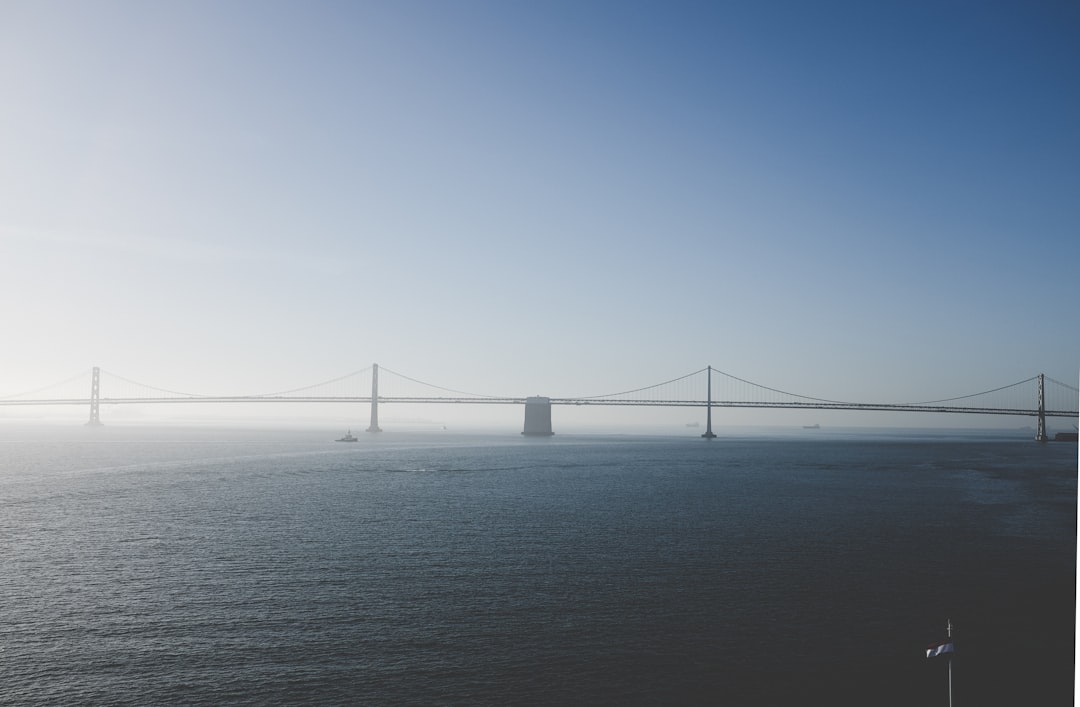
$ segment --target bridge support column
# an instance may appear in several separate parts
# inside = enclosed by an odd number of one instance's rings
[[[1038,379],[1038,420],[1035,440],[1038,442],[1047,442],[1048,438],[1046,430],[1045,402],[1044,385],[1044,374],[1039,374]]]
[[[99,367],[94,367],[92,371],[92,378],[90,400],[90,415],[86,426],[101,426],[100,415],[100,371]]]
[[[550,398],[537,396],[526,398],[523,435],[530,436],[549,436],[553,435],[551,419],[551,407]]]
[[[378,364],[373,364],[372,369],[372,384],[371,397],[370,424],[366,431],[370,433],[374,433],[382,431],[378,423]]]
[[[711,364],[708,368],[708,380],[707,403],[707,419],[706,432],[700,436],[706,439],[712,439],[716,437],[712,430],[711,407]]]

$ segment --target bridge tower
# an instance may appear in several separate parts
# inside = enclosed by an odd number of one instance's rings
[[[382,431],[378,423],[378,363],[372,365],[372,380],[371,401],[370,424],[366,431],[370,433],[374,433]]]
[[[1045,375],[1040,373],[1038,376],[1038,417],[1037,430],[1035,440],[1038,442],[1047,442],[1048,438],[1046,430],[1045,400],[1044,381]]]
[[[100,371],[99,367],[93,367],[90,400],[90,415],[86,426],[101,426],[99,409],[100,403]]]
[[[711,364],[708,368],[708,380],[707,403],[707,424],[705,433],[700,436],[706,439],[712,439],[716,437],[712,430],[711,409]]]

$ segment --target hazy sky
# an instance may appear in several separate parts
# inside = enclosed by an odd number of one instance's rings
[[[0,9],[0,287],[3,304],[0,394],[51,383],[93,366],[170,389],[207,393],[259,393],[322,381],[376,363],[439,385],[496,394],[597,395],[660,382],[711,364],[734,375],[807,395],[878,403],[971,393],[1043,373],[1075,385],[1080,356],[1076,309],[1080,295],[1080,6],[1071,1],[887,2],[65,2],[2,0]]]

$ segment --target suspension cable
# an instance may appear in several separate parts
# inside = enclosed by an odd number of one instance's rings
[[[323,386],[333,384],[351,378],[367,371],[371,370],[372,366],[366,367],[333,379],[310,385],[279,392],[261,394],[253,397],[278,397],[309,390]]]
[[[593,396],[586,396],[579,399],[590,400],[611,397],[639,392],[656,388],[683,380],[699,374],[707,370],[704,368],[699,370],[670,380],[636,389],[619,392]]]
[[[278,397],[336,383],[365,372],[371,369],[370,366],[333,379],[310,385],[279,392],[245,396],[254,398],[267,397]],[[214,398],[222,396],[189,393],[166,389],[132,380],[108,371],[102,370],[101,372],[125,383],[163,393],[191,398]]]
[[[141,383],[102,369],[101,373],[106,374],[116,379],[128,384],[144,388],[158,392],[190,398],[217,397],[217,396],[202,395],[175,391],[161,388],[154,386]]]
[[[851,404],[847,401],[841,401],[818,398],[804,395],[797,394],[777,389],[766,386],[729,374],[714,368],[713,371],[732,379],[772,392],[812,401],[839,404]]]
[[[1045,380],[1051,382],[1068,389],[1074,392],[1080,392],[1080,389],[1079,389],[1068,384],[1051,378],[1049,376],[1045,376]]]
[[[382,366],[380,366],[380,370],[390,373],[395,376],[418,384],[446,392],[482,398],[497,398],[501,396],[495,396],[451,389],[429,383],[404,375]]]
[[[33,390],[1,396],[0,399],[5,400],[12,399],[35,394],[71,383],[90,374],[90,371],[83,371],[69,378],[59,382],[51,384]]]
[[[982,392],[938,400],[910,403],[906,403],[910,405],[925,405],[949,402],[981,396],[1029,383],[1037,379],[1037,375],[1028,379]]]

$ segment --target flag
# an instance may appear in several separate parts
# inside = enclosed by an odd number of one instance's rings
[[[944,654],[954,652],[954,644],[950,641],[932,645],[926,649],[926,657],[930,658]]]

